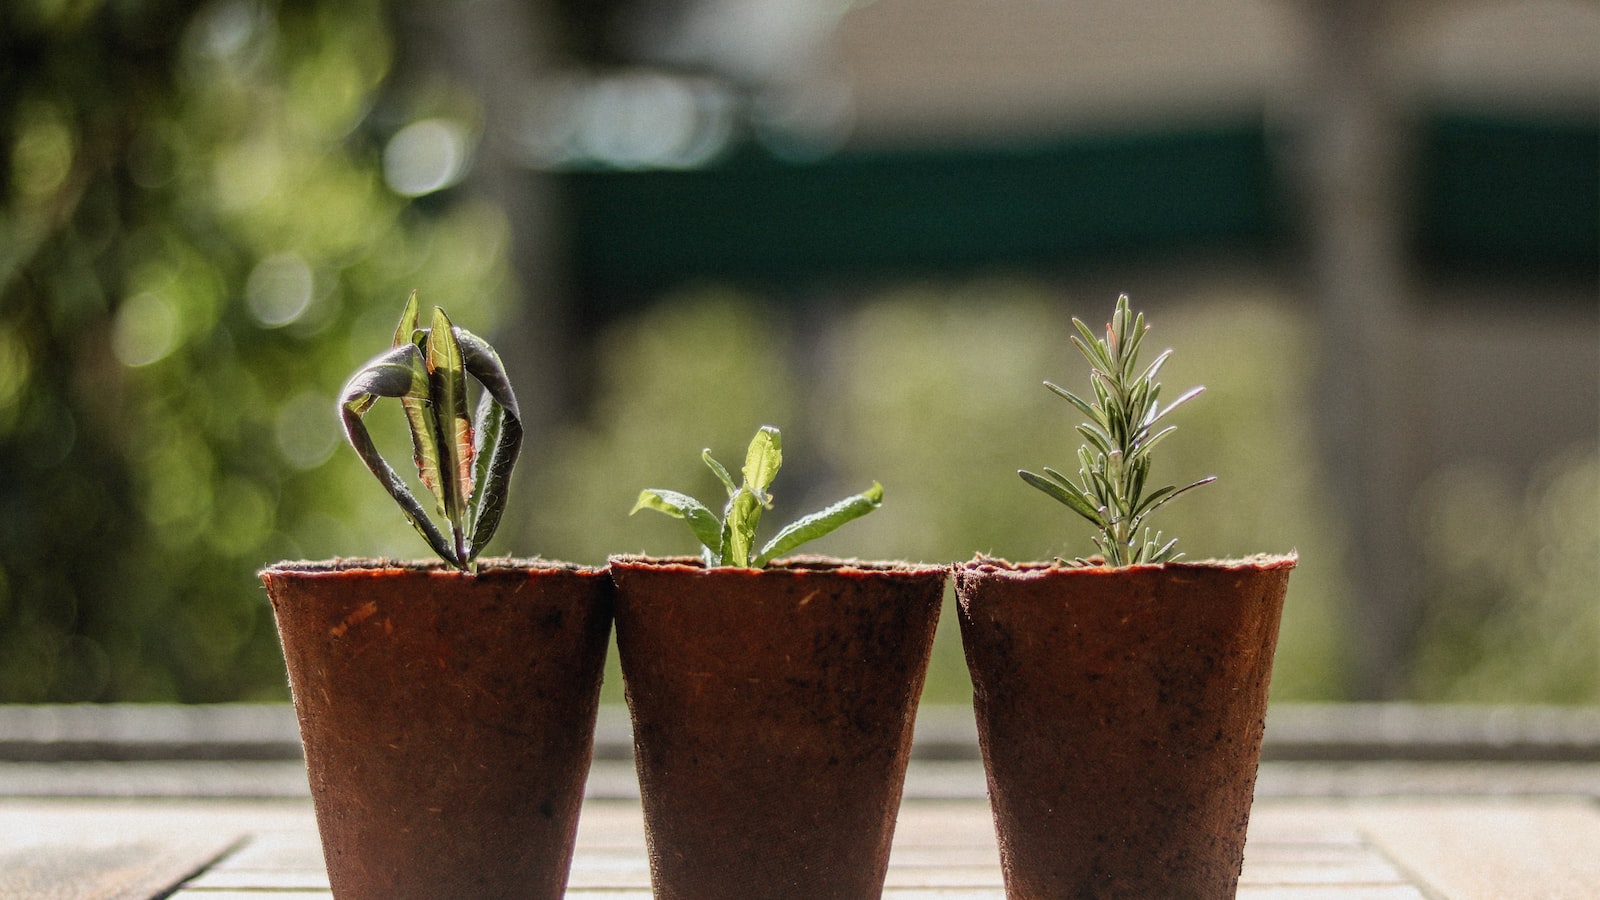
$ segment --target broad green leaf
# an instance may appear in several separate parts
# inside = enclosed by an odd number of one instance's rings
[[[740,487],[728,503],[725,512],[725,540],[722,564],[742,568],[753,567],[752,557],[756,532],[765,504],[763,498],[754,493],[748,483]]]
[[[732,498],[739,488],[733,481],[731,475],[725,467],[712,456],[710,449],[706,448],[702,452],[702,460],[713,472],[725,487],[728,497]]]
[[[464,360],[460,345],[448,317],[441,308],[435,306],[427,344],[427,357],[433,413],[438,431],[440,462],[439,496],[443,514],[459,537],[464,536],[467,523],[467,506],[472,492],[475,449],[467,396]]]
[[[708,561],[713,557],[720,559],[723,551],[722,524],[713,512],[691,496],[674,491],[662,489],[646,489],[641,492],[630,515],[642,509],[651,509],[686,521],[697,539],[708,550]]]
[[[752,564],[760,568],[773,559],[789,552],[801,545],[830,533],[846,523],[865,515],[881,506],[883,493],[881,484],[875,482],[868,490],[844,499],[822,510],[794,522],[782,529],[762,550]]]
[[[725,511],[723,564],[736,567],[751,567],[754,563],[755,534],[764,508],[770,508],[772,502],[768,490],[782,465],[781,438],[779,430],[771,426],[761,426],[750,442],[742,473],[744,482],[731,496]]]
[[[744,486],[754,492],[764,505],[770,505],[766,495],[782,464],[781,437],[778,429],[771,426],[761,426],[749,445],[743,470]]]

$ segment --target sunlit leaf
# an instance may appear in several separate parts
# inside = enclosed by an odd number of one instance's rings
[[[713,512],[691,496],[667,489],[644,489],[640,494],[630,515],[642,509],[651,509],[686,521],[696,537],[712,556],[720,559],[722,552],[722,524]]]
[[[392,345],[396,347],[415,342],[415,337],[419,328],[419,295],[417,290],[412,290],[409,295],[395,332]]]
[[[782,464],[781,439],[778,429],[771,426],[761,426],[749,445],[743,470],[744,486],[755,492],[762,499],[773,482]]]
[[[713,472],[724,486],[729,497],[732,498],[738,489],[727,469],[712,456],[710,449],[706,448],[702,452],[702,460]]]
[[[743,472],[744,483],[735,487],[730,474],[705,450],[701,457],[731,493],[720,521],[707,507],[687,495],[676,492],[653,489],[642,492],[633,510],[651,508],[687,521],[705,548],[707,566],[764,567],[771,559],[875,509],[881,504],[882,488],[876,481],[870,490],[846,499],[783,528],[758,554],[754,551],[755,535],[763,510],[771,506],[771,496],[767,491],[781,466],[781,437],[776,427],[762,426],[750,443]]]
[[[468,402],[463,354],[451,323],[443,310],[435,306],[427,342],[427,358],[433,412],[439,433],[440,467],[439,497],[445,518],[450,522],[460,541],[466,533],[467,505],[472,492],[475,448]]]
[[[783,528],[762,550],[752,564],[756,567],[762,567],[768,562],[810,541],[830,533],[845,524],[869,513],[881,506],[883,491],[881,484],[875,482],[868,490],[841,500],[824,509],[804,517]]]

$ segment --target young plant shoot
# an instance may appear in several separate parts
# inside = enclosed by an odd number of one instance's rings
[[[780,432],[773,426],[761,426],[748,447],[741,483],[736,486],[728,470],[713,458],[709,449],[703,450],[701,459],[717,476],[729,495],[721,520],[708,507],[688,495],[664,489],[643,489],[630,515],[642,509],[652,509],[685,521],[701,544],[707,567],[763,568],[769,561],[880,507],[882,498],[882,486],[876,482],[866,491],[847,498],[786,526],[756,553],[755,535],[763,510],[772,508],[770,487],[782,463]]]
[[[517,403],[501,360],[490,345],[467,330],[453,326],[442,309],[434,307],[430,327],[420,327],[417,292],[411,292],[389,350],[370,361],[349,380],[341,394],[340,413],[347,438],[367,467],[397,502],[410,522],[442,559],[459,569],[467,569],[498,527],[504,508],[510,475],[519,452],[523,433]],[[436,514],[448,524],[448,538],[423,509],[406,484],[379,453],[362,420],[379,398],[399,398],[411,435],[414,462],[422,484],[434,495]],[[468,375],[481,385],[476,414],[469,414]]]
[[[1158,403],[1161,385],[1154,379],[1172,352],[1164,350],[1143,372],[1138,369],[1138,353],[1148,327],[1142,314],[1131,313],[1127,295],[1121,295],[1103,339],[1097,337],[1080,319],[1071,320],[1079,333],[1070,339],[1091,366],[1092,403],[1048,381],[1044,385],[1089,417],[1077,430],[1087,441],[1078,451],[1079,470],[1076,482],[1048,466],[1041,475],[1020,469],[1023,480],[1059,501],[1095,526],[1099,533],[1093,539],[1108,566],[1119,566],[1176,561],[1183,554],[1175,552],[1176,538],[1163,542],[1159,530],[1153,534],[1144,522],[1151,513],[1180,494],[1216,479],[1207,477],[1180,489],[1170,485],[1145,492],[1153,448],[1174,430],[1173,426],[1155,427],[1169,412],[1203,392],[1196,386],[1162,408]],[[1090,564],[1079,557],[1077,564]]]

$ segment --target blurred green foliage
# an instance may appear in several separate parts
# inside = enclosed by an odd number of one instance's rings
[[[1600,537],[1600,456],[1566,451],[1547,460],[1525,487],[1502,472],[1479,465],[1450,466],[1436,473],[1423,487],[1416,513],[1419,534],[1425,535],[1426,642],[1415,664],[1415,696],[1422,700],[1465,702],[1523,702],[1530,698],[1559,703],[1600,702]]]
[[[333,399],[347,375],[390,342],[394,310],[412,287],[486,337],[508,313],[508,225],[498,208],[449,194],[406,200],[383,183],[384,142],[408,122],[445,114],[472,131],[473,101],[424,78],[400,79],[384,1],[8,0],[0,5],[0,630],[0,701],[155,700],[210,701],[285,697],[282,661],[255,570],[275,558],[423,554],[425,548],[338,435]],[[660,483],[711,496],[721,487],[696,457],[702,447],[733,457],[759,424],[781,426],[788,452],[782,508],[812,509],[876,479],[885,485],[884,509],[815,544],[817,553],[955,561],[980,552],[1028,560],[1091,552],[1084,525],[1015,477],[1018,467],[1070,466],[1077,442],[1071,411],[1040,385],[1045,378],[1078,390],[1088,379],[1066,338],[1073,314],[1097,323],[1115,296],[1072,296],[1028,278],[905,283],[838,306],[788,304],[708,286],[661,298],[591,335],[598,367],[583,421],[529,424],[548,442],[547,463],[517,473],[505,551],[597,562],[612,553],[694,554],[694,539],[668,518],[626,516],[640,488]],[[1156,477],[1177,483],[1214,473],[1219,481],[1161,513],[1191,559],[1299,549],[1273,686],[1276,699],[1338,699],[1345,692],[1346,564],[1312,429],[1313,321],[1285,298],[1211,284],[1182,297],[1133,296],[1151,315],[1153,345],[1177,349],[1164,379],[1207,386],[1156,459]],[[1418,493],[1427,614],[1414,682],[1420,699],[1586,702],[1600,701],[1600,464],[1588,446],[1552,456],[1533,482],[1487,467],[1437,472]],[[928,698],[964,703],[968,687],[954,627],[941,628]],[[398,411],[387,438],[405,445]],[[607,697],[621,699],[613,666]]]
[[[787,312],[764,299],[716,288],[672,298],[599,334],[601,369],[593,418],[562,430],[553,465],[534,475],[533,546],[547,554],[597,563],[614,551],[693,555],[697,547],[677,522],[624,516],[639,486],[660,481],[714,494],[717,482],[693,457],[699,446],[732,454],[755,423],[782,426],[796,469],[781,503],[816,504],[868,478],[884,482],[883,509],[816,544],[818,553],[945,562],[983,553],[1028,560],[1091,553],[1088,526],[1016,478],[1018,467],[1070,462],[1079,441],[1072,412],[1040,384],[1046,378],[1072,388],[1088,382],[1081,360],[1067,342],[1071,316],[1104,318],[1109,298],[1067,296],[1032,279],[997,279],[901,285],[840,310]],[[1346,696],[1347,585],[1341,535],[1322,479],[1311,404],[1316,322],[1279,295],[1215,285],[1181,298],[1133,298],[1151,313],[1151,348],[1176,348],[1163,376],[1174,384],[1206,384],[1206,393],[1185,408],[1155,462],[1155,476],[1176,482],[1215,473],[1219,481],[1162,511],[1164,530],[1181,538],[1191,560],[1297,550],[1302,554],[1285,610],[1274,681],[1277,700],[1332,700]],[[1433,543],[1419,564],[1434,584],[1417,672],[1417,696],[1431,699],[1578,702],[1600,700],[1600,613],[1593,601],[1600,518],[1595,457],[1580,453],[1553,462],[1524,503],[1492,489],[1425,490],[1418,514]],[[929,702],[966,702],[970,690],[955,628],[942,628],[925,695]],[[1544,524],[1515,534],[1502,511],[1524,509],[1512,520]],[[621,700],[614,666],[606,698]]]
[[[806,508],[870,478],[885,483],[883,509],[816,544],[817,551],[857,557],[940,561],[966,559],[979,552],[1025,560],[1092,553],[1087,526],[1016,478],[1018,467],[1073,459],[1078,440],[1070,410],[1040,384],[1047,378],[1075,386],[1088,375],[1067,340],[1070,316],[1105,317],[1107,298],[1064,298],[1034,281],[994,279],[955,284],[901,286],[802,327],[763,301],[716,291],[662,305],[617,327],[603,338],[602,370],[594,422],[563,435],[555,464],[540,475],[534,542],[543,553],[593,562],[620,550],[689,555],[697,550],[676,523],[624,518],[639,485],[668,480],[710,493],[718,486],[693,457],[698,447],[735,448],[753,423],[769,422],[783,428],[796,471],[781,502]],[[1329,532],[1328,499],[1318,493],[1310,421],[1305,413],[1307,323],[1270,302],[1201,299],[1153,316],[1152,346],[1178,348],[1167,372],[1173,383],[1207,382],[1207,394],[1187,408],[1156,462],[1156,476],[1179,480],[1217,473],[1220,481],[1164,513],[1169,534],[1181,535],[1192,559],[1263,552],[1306,551],[1287,610],[1276,686],[1278,697],[1328,698],[1342,693],[1337,538]],[[942,629],[929,690],[929,701],[961,702],[967,689],[955,629]]]
[[[504,221],[492,208],[461,204],[424,213],[384,187],[379,162],[384,127],[377,110],[404,115],[382,92],[395,52],[378,2],[61,2],[9,0],[0,10],[0,465],[8,475],[0,499],[0,700],[229,700],[285,696],[281,656],[253,571],[275,557],[413,551],[385,497],[340,443],[333,411],[336,390],[359,363],[388,344],[394,310],[413,286],[443,299],[473,328],[490,329],[504,291]]]

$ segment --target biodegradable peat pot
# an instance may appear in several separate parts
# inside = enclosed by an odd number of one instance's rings
[[[882,891],[919,701],[947,577],[946,567],[799,559],[775,563],[766,569],[706,568],[697,559],[612,558],[611,567],[617,586],[617,642],[634,734],[655,898],[659,900],[798,900],[878,898]]]
[[[1282,606],[1294,556],[1220,562],[1174,563],[1118,568],[1009,563],[981,558],[955,568],[963,646],[974,685],[975,710],[1008,898],[1124,897],[1229,898],[1236,892],[1261,745],[1268,689]]]
[[[282,640],[330,882],[337,898],[560,898],[564,893],[589,764],[612,609],[613,586],[604,570],[542,561],[484,561],[475,576],[437,564],[335,559],[327,562],[277,564],[262,572]]]

